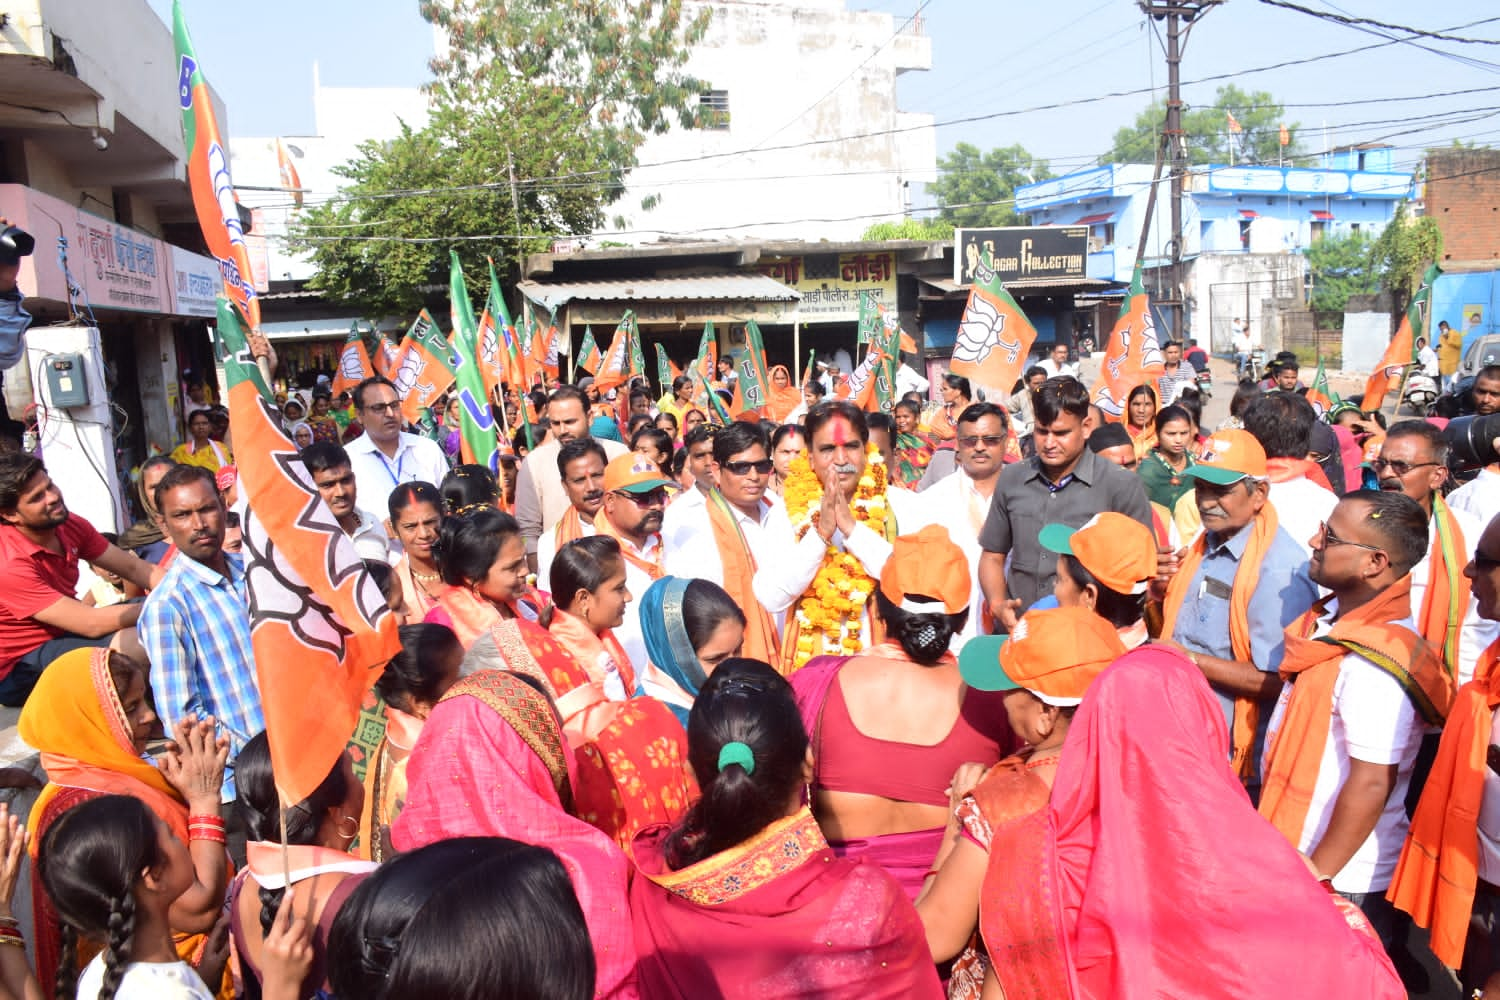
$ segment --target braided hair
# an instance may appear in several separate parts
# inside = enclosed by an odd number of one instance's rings
[[[68,811],[48,828],[39,853],[40,879],[63,924],[62,951],[54,994],[61,1000],[77,995],[77,937],[81,935],[106,941],[100,1000],[113,1000],[126,973],[137,916],[134,889],[141,872],[161,867],[166,861],[158,836],[156,819],[147,806],[132,796],[109,795],[89,800]]]
[[[272,768],[268,738],[263,731],[248,741],[235,761],[236,791],[235,810],[251,841],[279,841],[281,837],[281,808]],[[325,814],[345,801],[350,790],[342,756],[318,787],[305,800],[285,810],[287,843],[291,845],[314,846],[318,843],[318,832]],[[258,893],[261,902],[260,925],[263,936],[269,932],[286,890],[261,888]]]

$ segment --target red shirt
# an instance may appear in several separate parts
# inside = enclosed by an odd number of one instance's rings
[[[0,577],[5,583],[0,589],[0,679],[7,675],[20,657],[50,640],[63,635],[63,631],[36,621],[33,616],[63,597],[74,598],[80,575],[79,560],[93,561],[107,550],[109,543],[90,523],[78,515],[70,513],[67,520],[57,528],[57,536],[63,547],[61,555],[37,545],[10,524],[0,525]]]

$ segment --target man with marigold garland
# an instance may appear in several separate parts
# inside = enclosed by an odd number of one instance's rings
[[[783,669],[789,673],[817,655],[853,655],[871,645],[869,601],[901,523],[917,524],[916,512],[886,489],[886,470],[880,456],[871,452],[865,414],[851,402],[836,400],[814,405],[805,419],[809,455],[794,461],[783,491],[784,504],[769,513],[764,530],[769,557],[759,564],[752,584],[756,596],[771,614],[787,613],[782,646]]]

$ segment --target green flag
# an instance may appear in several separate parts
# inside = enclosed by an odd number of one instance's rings
[[[752,319],[747,321],[745,330],[746,348],[745,356],[739,362],[738,384],[743,404],[747,409],[758,409],[766,405],[769,398],[770,382],[762,335],[757,323]]]
[[[575,359],[574,376],[579,368],[592,375],[597,371],[601,362],[601,355],[590,326],[587,326],[577,355]]]
[[[643,350],[638,322],[633,311],[629,316],[629,368],[626,381],[633,376],[645,376],[646,372]]]
[[[461,455],[463,463],[484,465],[498,476],[498,433],[486,392],[485,381],[479,367],[478,326],[456,251],[450,251],[450,304],[452,323],[452,345],[454,350],[456,390],[461,403],[460,430]]]
[[[663,394],[670,392],[673,379],[671,371],[671,365],[663,345],[659,341],[655,346],[658,373],[658,383]]]

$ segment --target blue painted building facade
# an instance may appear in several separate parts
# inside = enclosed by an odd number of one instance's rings
[[[1185,260],[1208,254],[1295,254],[1325,235],[1342,235],[1352,232],[1379,233],[1392,218],[1398,202],[1412,195],[1413,175],[1393,169],[1390,148],[1344,150],[1325,155],[1319,167],[1210,165],[1193,169],[1188,176],[1182,206]],[[1113,164],[1087,169],[1016,189],[1017,209],[1039,225],[1086,225],[1091,228],[1088,277],[1129,282],[1152,184],[1153,166],[1142,164]],[[1170,183],[1165,177],[1159,182],[1155,212],[1147,234],[1143,265],[1149,269],[1170,262]]]

